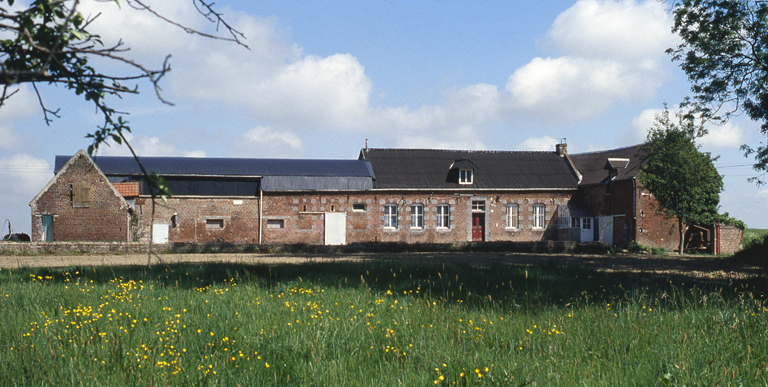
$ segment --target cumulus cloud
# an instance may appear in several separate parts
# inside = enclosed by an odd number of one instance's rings
[[[19,153],[10,157],[0,158],[0,181],[3,181],[3,192],[11,194],[27,195],[31,198],[38,193],[53,176],[53,168],[43,159],[36,158],[27,154]]]
[[[544,137],[529,138],[524,141],[518,148],[521,150],[530,151],[554,151],[555,145],[559,143],[559,140],[549,136],[542,136]]]
[[[38,113],[36,109],[38,102],[33,94],[27,86],[20,86],[15,94],[6,100],[0,110],[0,150],[15,150],[21,145],[21,141],[14,124],[15,120],[26,118]]]
[[[709,123],[705,124],[708,134],[702,137],[697,139],[697,143],[707,148],[733,148],[738,147],[744,143],[744,139],[743,130],[735,123],[730,120],[727,124],[718,125]],[[654,127],[656,116],[662,113],[664,109],[657,109],[653,108],[643,110],[638,116],[633,119],[633,139],[639,143],[645,141],[649,129]],[[678,111],[678,107],[676,106],[670,110],[670,115],[674,115]],[[677,119],[672,117],[673,120]]]
[[[188,157],[205,157],[206,153],[201,150],[182,150],[174,146],[171,138],[150,137],[129,133],[125,133],[126,138],[139,156]],[[101,145],[98,150],[98,155],[105,156],[133,156],[127,146],[115,144],[111,142],[108,144]]]
[[[549,31],[546,40],[549,46],[563,54],[559,57],[535,58],[524,66],[514,71],[508,80],[505,90],[511,94],[512,107],[520,114],[535,116],[551,122],[561,123],[571,120],[581,120],[593,117],[603,112],[615,103],[623,101],[642,101],[652,96],[661,85],[665,75],[662,64],[665,59],[664,50],[673,44],[675,37],[670,33],[671,20],[661,3],[652,1],[638,3],[634,1],[581,0],[558,16]]]
[[[245,133],[242,138],[243,141],[238,142],[237,148],[237,152],[240,156],[245,157],[273,158],[292,157],[298,157],[303,150],[303,143],[300,137],[292,132],[276,130],[270,127],[262,126],[258,126]]]

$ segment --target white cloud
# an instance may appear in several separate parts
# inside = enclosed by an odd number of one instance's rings
[[[676,44],[678,38],[669,31],[672,24],[671,14],[665,10],[665,4],[657,1],[647,1],[639,3],[633,0],[616,1],[602,0],[580,0],[556,18],[547,35],[550,44],[566,55],[597,58],[618,58],[645,61],[649,59],[658,60],[664,57],[666,49]],[[656,66],[650,62],[642,62],[641,67]]]
[[[555,145],[559,143],[559,140],[549,136],[542,136],[544,137],[530,138],[526,139],[518,148],[525,151],[554,151]]]
[[[125,133],[125,136],[139,157],[153,156],[174,157],[205,157],[206,153],[201,150],[194,150],[190,151],[178,149],[173,143],[171,139],[156,137],[150,137],[139,135],[134,135],[131,133]],[[127,146],[115,144],[111,140],[108,144],[104,144],[99,147],[98,155],[105,156],[133,156]]]
[[[2,188],[5,194],[13,194],[28,195],[30,199],[40,191],[53,176],[53,168],[43,159],[39,159],[26,154],[21,153],[5,158],[0,158],[0,181],[3,181]]]
[[[735,123],[731,121],[725,124],[719,125],[708,123],[705,126],[708,131],[707,135],[697,139],[697,143],[707,148],[732,148],[739,147],[744,141],[743,130]],[[654,127],[656,116],[662,113],[664,109],[657,109],[653,108],[643,110],[638,116],[633,119],[633,140],[640,142],[645,141],[649,129]],[[679,110],[678,105],[670,108],[670,115],[673,116]],[[674,121],[678,118],[671,117]]]
[[[653,1],[638,3],[634,1],[580,0],[557,18],[548,32],[546,42],[564,56],[546,58],[536,57],[524,66],[514,71],[508,80],[505,90],[511,94],[512,107],[519,114],[528,115],[559,124],[573,120],[581,120],[593,117],[603,112],[617,102],[634,102],[647,100],[661,86],[666,75],[663,64],[666,60],[665,49],[673,45],[676,37],[670,32],[671,19],[661,3]]]
[[[275,158],[296,157],[300,155],[303,150],[303,142],[299,136],[288,131],[279,131],[270,127],[260,126],[250,130],[243,135],[243,141],[238,142],[237,147],[237,153],[244,157]]]
[[[42,114],[36,107],[39,106],[35,96],[27,86],[20,86],[15,94],[6,100],[0,110],[0,150],[15,150],[21,145],[21,141],[14,124],[15,121],[32,116],[37,113]]]

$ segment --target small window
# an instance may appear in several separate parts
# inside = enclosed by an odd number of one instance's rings
[[[536,229],[544,228],[545,224],[545,209],[544,205],[538,204],[533,206],[533,228],[538,228]]]
[[[437,209],[437,228],[450,228],[450,207],[446,204],[442,205],[438,205],[436,209]]]
[[[397,228],[397,206],[394,204],[389,204],[384,206],[384,228]]]
[[[422,229],[424,225],[423,224],[423,205],[411,205],[411,228],[418,229]]]
[[[592,224],[592,219],[590,218],[582,218],[582,229],[587,230],[588,230],[592,228],[591,222]]]
[[[284,220],[282,219],[271,219],[267,220],[267,228],[270,229],[283,229],[284,227]]]
[[[78,208],[86,207],[90,207],[89,198],[89,187],[84,184],[86,183],[79,182],[70,185],[71,194],[72,202],[72,206]]]
[[[571,220],[571,227],[574,228],[580,228],[580,218],[578,217],[572,217]]]
[[[223,229],[224,227],[224,219],[206,219],[206,229]]]
[[[362,203],[356,203],[358,204],[353,204],[352,208],[354,212],[355,211],[362,212],[366,211],[366,204]]]
[[[517,204],[511,204],[506,206],[506,228],[518,228],[519,216],[519,208]]]
[[[459,184],[467,185],[472,184],[473,184],[473,170],[469,169],[461,169],[459,175]]]
[[[484,212],[485,210],[485,201],[472,201],[472,211],[475,212]]]

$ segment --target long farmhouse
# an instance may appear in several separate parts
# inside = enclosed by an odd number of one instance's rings
[[[636,179],[640,159],[637,146],[609,151],[569,155],[563,142],[552,152],[476,151],[420,149],[362,149],[357,160],[262,159],[142,157],[143,166],[166,179],[174,195],[166,201],[152,200],[137,163],[130,157],[89,156],[82,150],[73,156],[56,156],[54,177],[32,201],[32,239],[38,241],[146,241],[151,237],[157,243],[189,242],[193,243],[222,242],[263,244],[292,243],[336,245],[363,242],[444,243],[471,242],[524,242],[554,240],[599,241],[626,247],[633,240],[647,245],[671,249],[678,245],[673,225],[658,209],[653,198]]]

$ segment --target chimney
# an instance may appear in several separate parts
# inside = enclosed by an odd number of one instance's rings
[[[366,139],[365,142],[365,148],[366,152],[369,150],[369,146],[368,139]]]
[[[566,139],[562,137],[559,144],[556,144],[556,153],[561,157],[567,155],[567,146]]]

